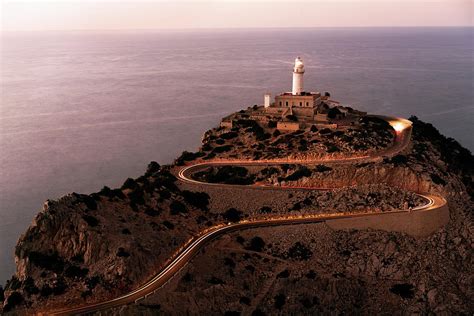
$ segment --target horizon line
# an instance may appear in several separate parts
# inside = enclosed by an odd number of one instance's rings
[[[136,31],[199,31],[222,30],[260,30],[283,29],[352,29],[377,28],[382,29],[393,28],[397,29],[418,28],[474,28],[474,25],[412,25],[380,26],[376,25],[372,26],[368,25],[369,26],[304,26],[306,27],[299,26],[289,27],[267,26],[243,27],[198,27],[176,28],[124,28],[90,29],[86,28],[82,29],[55,29],[33,30],[28,30],[16,29],[8,30],[0,29],[0,33],[15,33],[48,32],[101,32]]]

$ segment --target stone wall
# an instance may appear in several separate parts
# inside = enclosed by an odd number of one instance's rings
[[[449,219],[449,208],[447,203],[438,208],[425,210],[413,211],[406,211],[379,213],[372,215],[368,215],[357,217],[336,219],[326,221],[326,224],[333,229],[340,230],[359,229],[372,229],[390,231],[394,231],[408,234],[417,237],[424,237],[430,235],[448,223]]]
[[[296,122],[278,122],[277,125],[277,129],[280,130],[295,131],[300,129],[300,123]]]

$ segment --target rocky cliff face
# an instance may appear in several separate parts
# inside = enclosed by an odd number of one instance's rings
[[[128,179],[122,188],[113,190],[105,188],[98,193],[87,195],[73,193],[63,197],[56,201],[47,201],[28,229],[20,238],[16,247],[15,256],[17,272],[6,285],[5,312],[15,307],[26,308],[31,312],[39,308],[45,310],[68,304],[82,304],[110,298],[125,292],[145,282],[150,275],[157,271],[171,255],[199,226],[194,220],[207,209],[208,195],[179,190],[175,183],[176,179],[169,172],[167,168],[161,168],[153,162],[145,175],[135,180]]]

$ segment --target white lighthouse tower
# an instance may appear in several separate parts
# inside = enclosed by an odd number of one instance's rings
[[[301,95],[301,92],[303,92],[303,81],[304,67],[303,60],[299,57],[295,58],[295,63],[293,71],[293,77],[292,94],[295,95]]]

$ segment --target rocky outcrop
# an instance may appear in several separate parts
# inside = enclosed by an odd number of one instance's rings
[[[17,269],[16,274],[6,285],[5,312],[17,306],[28,307],[30,311],[39,308],[43,310],[63,306],[66,301],[70,304],[84,304],[111,298],[130,290],[146,281],[150,275],[157,271],[179,246],[196,230],[200,229],[195,219],[207,209],[208,199],[207,195],[180,190],[174,183],[176,179],[170,174],[167,168],[162,168],[152,163],[145,175],[135,180],[128,179],[122,188],[113,190],[106,188],[97,193],[86,195],[73,193],[54,201],[48,200],[29,228],[20,238],[16,247],[15,258]],[[184,217],[190,218],[186,220],[180,220]]]
[[[437,186],[431,181],[426,174],[417,172],[408,167],[395,167],[391,165],[383,164],[371,163],[369,164],[351,165],[338,168],[333,168],[330,172],[312,173],[311,177],[307,177],[302,180],[279,183],[280,185],[291,186],[306,186],[311,187],[334,188],[349,186],[369,185],[375,183],[383,183],[387,185],[397,187],[407,191],[418,192],[435,192],[439,190]],[[279,181],[276,179],[276,185]]]

